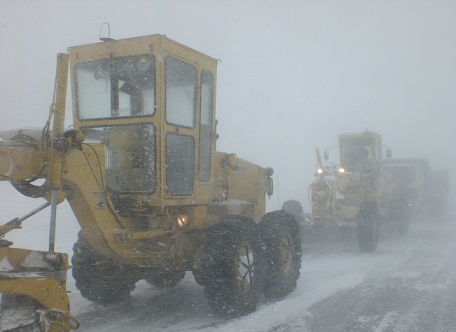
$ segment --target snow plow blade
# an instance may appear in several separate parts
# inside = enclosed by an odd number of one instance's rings
[[[69,301],[66,290],[66,278],[68,267],[68,258],[66,254],[50,252],[2,247],[0,251],[0,291],[2,295],[0,317],[0,331],[8,331],[25,328],[34,328],[44,332],[65,332],[78,329],[79,324],[69,313]]]

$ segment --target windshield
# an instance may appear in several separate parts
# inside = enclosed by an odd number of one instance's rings
[[[372,167],[372,162],[376,159],[371,148],[372,141],[368,139],[361,139],[357,139],[341,140],[341,162],[348,170],[355,171],[365,171]]]
[[[118,117],[129,117],[151,115],[155,112],[155,60],[153,55],[149,54],[106,59],[75,64],[75,72],[76,106],[79,119],[84,120]]]
[[[105,152],[106,186],[117,193],[128,193],[135,192],[150,193],[156,190],[155,148],[155,130],[152,124],[135,124],[133,125],[126,125],[95,127],[83,127],[81,128],[86,138],[85,143],[103,143]]]

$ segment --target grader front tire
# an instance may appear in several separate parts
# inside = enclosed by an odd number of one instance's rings
[[[139,278],[132,268],[119,265],[115,263],[112,259],[99,255],[91,249],[80,232],[79,239],[74,245],[73,249],[74,253],[72,259],[73,268],[72,269],[72,274],[75,280],[77,288],[83,297],[92,302],[104,305],[120,302],[130,297],[130,292],[134,290],[136,282]]]

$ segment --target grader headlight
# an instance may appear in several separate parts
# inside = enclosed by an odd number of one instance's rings
[[[189,225],[189,223],[190,219],[188,215],[178,215],[177,220],[177,225],[180,227],[184,227]]]

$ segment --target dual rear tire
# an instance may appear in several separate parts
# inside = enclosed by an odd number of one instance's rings
[[[296,286],[300,274],[301,260],[301,242],[298,226],[294,216],[283,211],[275,211],[266,214],[260,223],[256,224],[250,219],[239,216],[226,217],[212,229],[203,251],[201,267],[204,275],[205,294],[210,306],[217,314],[227,317],[241,316],[254,311],[262,293],[269,300],[278,300],[292,292]]]
[[[274,211],[264,215],[260,224],[254,223],[251,219],[240,216],[230,216],[224,218],[210,230],[202,252],[201,267],[206,299],[215,313],[227,318],[241,316],[255,311],[262,293],[267,300],[279,300],[295,290],[300,273],[301,261],[301,240],[298,226],[294,216],[284,211]],[[79,239],[74,246],[74,254],[72,258],[73,274],[76,284],[82,296],[93,302],[105,305],[121,301],[128,298],[136,283],[141,277],[141,273],[133,266],[122,266],[110,259],[101,256],[91,249],[81,233]],[[145,279],[153,285],[164,287],[173,285],[182,279],[184,273],[149,274]]]
[[[218,314],[227,317],[234,317],[247,314],[255,310],[261,293],[262,273],[260,265],[261,249],[261,244],[257,225],[249,219],[239,216],[224,218],[211,230],[203,251],[201,267],[203,271],[205,288],[205,295],[211,308]]]
[[[263,253],[263,267],[264,271],[263,288],[263,292],[266,299],[273,300],[281,299],[290,293],[296,288],[300,274],[302,249],[301,248],[301,239],[298,225],[294,216],[283,211],[274,211],[264,215],[260,224],[261,229]]]

